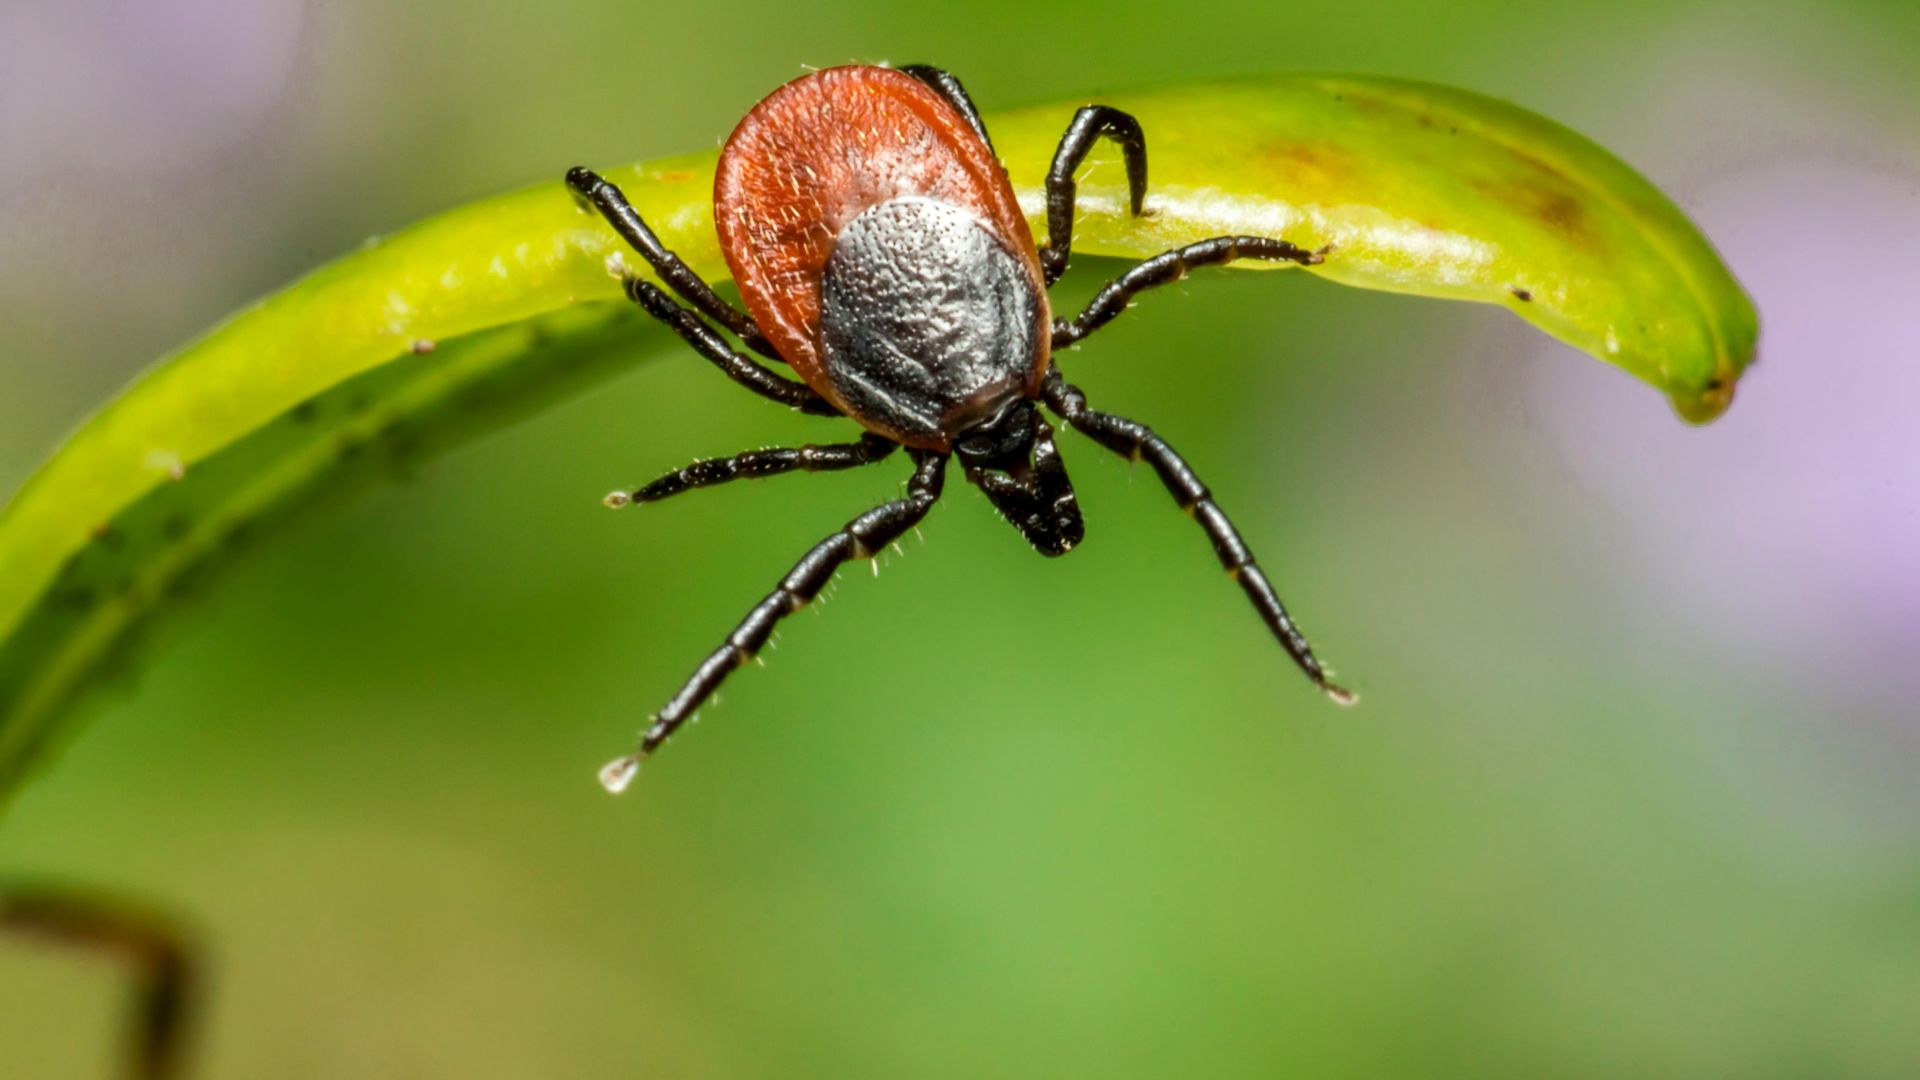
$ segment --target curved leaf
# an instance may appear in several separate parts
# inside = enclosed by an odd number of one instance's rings
[[[621,346],[654,331],[626,310],[608,265],[618,240],[568,195],[556,167],[554,180],[448,212],[340,259],[237,315],[151,369],[72,436],[0,513],[0,794],[13,789],[66,710],[142,628],[268,525],[321,496],[377,476],[618,369]],[[1148,134],[1152,171],[1146,217],[1125,214],[1123,174],[1108,147],[1098,147],[1083,170],[1075,251],[1136,258],[1222,232],[1267,235],[1334,250],[1314,272],[1356,286],[1502,304],[1564,341],[1621,367],[1667,393],[1685,418],[1706,421],[1725,408],[1754,347],[1758,322],[1748,299],[1702,237],[1670,202],[1618,160],[1574,133],[1508,104],[1433,85],[1354,76],[1294,75],[1108,95],[1100,99],[1136,113]],[[711,152],[608,171],[667,243],[704,276],[724,278],[708,197],[715,157]],[[1037,233],[1043,230],[1043,176],[1074,101],[996,114],[988,123]]]

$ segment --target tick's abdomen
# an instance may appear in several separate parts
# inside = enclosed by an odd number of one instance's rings
[[[825,269],[820,292],[820,331],[825,374],[852,413],[878,418],[913,439],[942,441],[1022,395],[1037,344],[1036,298],[1029,273],[978,216],[946,202],[908,196],[880,203],[863,211],[840,232]]]

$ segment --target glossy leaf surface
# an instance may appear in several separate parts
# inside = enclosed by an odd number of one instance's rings
[[[445,213],[340,259],[242,312],[157,365],[82,426],[0,512],[0,795],[14,788],[81,692],[99,680],[140,632],[276,522],[323,496],[393,472],[467,435],[499,425],[620,369],[638,342],[663,336],[624,305],[607,260],[621,251],[612,231],[576,205],[560,181],[561,161],[551,181]],[[1502,304],[1563,341],[1616,365],[1665,392],[1685,418],[1704,422],[1722,411],[1754,349],[1758,323],[1750,302],[1699,232],[1649,182],[1584,138],[1524,110],[1462,91],[1372,77],[1294,75],[1100,96],[1138,115],[1148,135],[1151,177],[1146,217],[1128,217],[1119,158],[1102,145],[1082,170],[1075,252],[1136,258],[1223,232],[1274,236],[1333,251],[1313,272],[1359,287]],[[709,206],[713,153],[608,170],[669,246],[710,279],[724,278]],[[987,122],[1037,234],[1044,234],[1042,181],[1059,134],[1079,100],[990,115]]]

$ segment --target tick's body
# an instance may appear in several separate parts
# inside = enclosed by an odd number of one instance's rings
[[[810,413],[850,417],[868,430],[858,443],[761,451],[695,463],[608,503],[647,502],[739,477],[848,468],[881,460],[904,445],[916,463],[906,498],[872,509],[814,547],[654,718],[638,752],[608,766],[601,779],[615,791],[735,668],[758,652],[779,620],[811,600],[845,561],[871,557],[924,517],[941,493],[947,459],[958,455],[968,477],[1043,555],[1062,555],[1080,541],[1085,530],[1071,484],[1037,401],[1103,446],[1153,466],[1176,500],[1209,534],[1217,555],[1296,663],[1337,702],[1353,698],[1329,682],[1241,538],[1187,464],[1151,429],[1092,409],[1053,365],[1053,349],[1079,340],[1114,317],[1141,290],[1176,280],[1192,267],[1255,257],[1313,264],[1321,259],[1280,239],[1220,236],[1146,260],[1104,288],[1076,320],[1053,320],[1045,291],[1068,265],[1077,167],[1098,137],[1112,138],[1125,153],[1133,212],[1142,212],[1146,180],[1145,138],[1133,117],[1101,105],[1079,110],[1057,152],[1047,181],[1049,242],[1038,248],[976,112],[956,79],[934,68],[849,67],[819,71],[787,84],[756,106],[734,131],[721,157],[715,183],[715,227],[748,312],[730,307],[658,241],[617,190],[584,168],[567,177],[694,311],[642,278],[627,278],[629,295],[737,381],[769,398]],[[804,382],[790,381],[731,348],[702,314],[736,334],[754,351],[789,364]]]
[[[721,156],[715,183],[715,220],[723,251],[749,313],[783,360],[819,395],[878,434],[919,449],[949,451],[954,436],[1017,398],[1036,396],[1050,356],[1045,282],[1030,229],[992,152],[948,101],[905,72],[883,68],[838,68],[789,83],[758,104],[736,129]]]

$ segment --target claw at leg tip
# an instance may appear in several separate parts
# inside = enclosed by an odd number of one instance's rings
[[[611,509],[618,509],[623,508],[631,504],[633,500],[628,492],[615,490],[602,499],[603,505]]]
[[[599,771],[599,781],[609,793],[617,795],[625,791],[640,770],[640,760],[638,755],[630,754],[611,761]]]
[[[1357,694],[1340,686],[1329,683],[1322,686],[1323,690],[1334,703],[1343,707],[1350,707],[1356,705],[1359,699]]]

